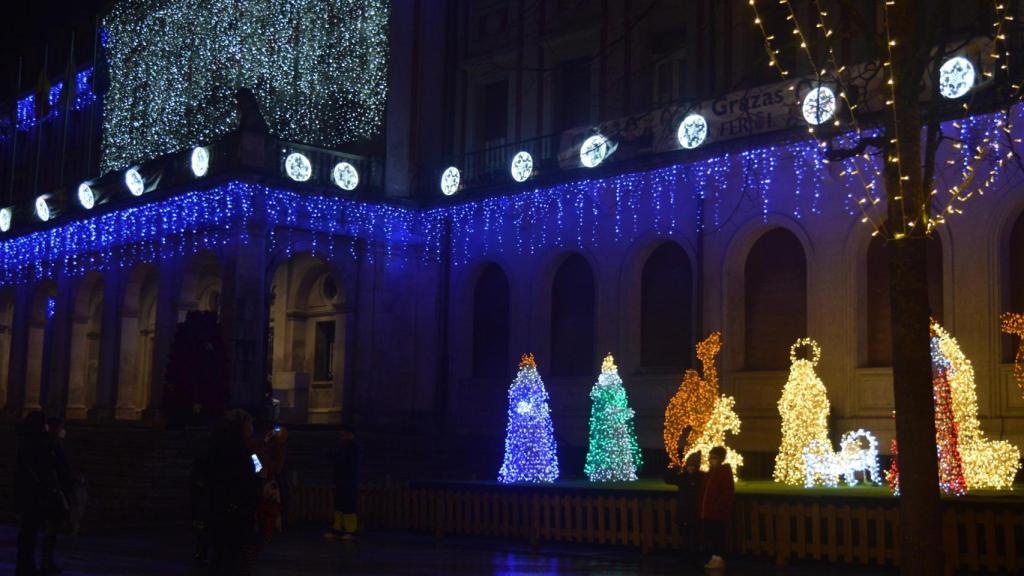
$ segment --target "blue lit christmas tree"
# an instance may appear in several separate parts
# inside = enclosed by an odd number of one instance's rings
[[[553,482],[559,474],[557,451],[548,403],[549,398],[537,369],[532,353],[522,356],[517,375],[509,391],[509,405],[504,459],[498,477],[500,483],[527,482]]]
[[[591,481],[637,481],[637,471],[642,465],[642,458],[633,425],[634,411],[629,407],[626,392],[611,353],[604,360],[601,373],[590,394],[592,409],[590,421],[589,446],[585,466],[585,473]]]

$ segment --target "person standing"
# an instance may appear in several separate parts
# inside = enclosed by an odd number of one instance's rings
[[[35,562],[35,551],[38,532],[46,518],[45,513],[57,491],[56,471],[53,461],[51,443],[47,433],[47,425],[45,415],[40,411],[33,411],[25,416],[19,428],[15,475],[15,487],[14,500],[19,519],[16,572],[16,576],[30,576],[38,574]]]
[[[66,426],[62,418],[50,417],[47,424],[50,442],[51,455],[57,482],[55,495],[48,500],[45,521],[45,530],[42,543],[42,573],[60,573],[61,569],[55,564],[55,550],[58,534],[70,521],[71,508],[76,505],[75,498],[75,482],[65,450]]]
[[[696,563],[700,548],[700,524],[698,516],[698,499],[701,494],[704,474],[700,469],[701,463],[701,452],[696,452],[687,457],[683,469],[671,468],[666,472],[665,481],[677,486],[677,499],[676,522],[680,532],[684,560],[687,565]]]
[[[716,446],[709,451],[709,468],[701,490],[699,514],[704,538],[705,548],[710,557],[705,567],[709,569],[724,569],[725,529],[731,513],[735,487],[731,467],[724,462],[726,451],[723,446]]]
[[[210,462],[208,482],[210,503],[208,528],[210,537],[209,572],[210,576],[236,576],[247,573],[250,549],[254,539],[256,511],[260,500],[261,482],[257,474],[262,467],[254,457],[253,429],[252,418],[244,410],[232,410],[225,414],[214,430],[211,441]]]
[[[327,538],[338,538],[344,540],[352,539],[358,527],[357,507],[358,487],[358,449],[356,444],[354,431],[348,427],[344,427],[340,433],[338,446],[331,452],[330,458],[333,465],[334,497],[334,509],[332,527],[323,535]]]

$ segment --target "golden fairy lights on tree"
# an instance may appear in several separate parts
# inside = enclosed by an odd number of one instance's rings
[[[721,333],[715,332],[696,345],[697,357],[702,366],[703,376],[691,369],[686,371],[682,382],[666,408],[663,432],[665,449],[669,459],[669,467],[681,468],[689,455],[698,452],[702,453],[702,468],[708,470],[707,454],[714,446],[725,446],[726,433],[739,434],[741,422],[734,410],[735,401],[732,397],[719,395],[718,380],[715,362],[721,347]],[[735,476],[743,463],[742,455],[726,446],[727,453],[725,463],[730,464]],[[680,448],[680,441],[685,432],[686,436],[684,444]]]
[[[1005,440],[988,440],[981,428],[977,413],[978,405],[973,368],[956,341],[934,320],[931,325],[933,341],[933,367],[940,363],[945,369],[949,383],[953,414],[958,430],[958,445],[968,489],[1010,489],[1020,466],[1020,450]]]
[[[820,457],[825,458],[831,451],[828,424],[830,405],[824,384],[815,372],[815,367],[820,359],[820,348],[812,338],[802,338],[793,344],[790,351],[791,369],[778,404],[780,415],[782,419],[782,442],[776,459],[773,477],[776,482],[797,486],[805,486],[806,474],[805,449],[821,452]],[[809,357],[797,358],[798,351],[805,347],[809,349]],[[823,479],[815,479],[815,483],[825,483]]]

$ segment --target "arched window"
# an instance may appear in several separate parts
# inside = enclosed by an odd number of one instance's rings
[[[1008,279],[1006,295],[1006,301],[1001,312],[1024,312],[1024,212],[1017,219],[1011,231],[1007,252],[1007,274],[1003,275]],[[1014,362],[1017,348],[1017,337],[1004,334],[1002,360],[1006,362]]]
[[[551,373],[555,376],[569,376],[576,377],[589,376],[596,365],[594,354],[595,326],[595,286],[592,269],[582,255],[574,254],[563,261],[555,274],[552,286],[551,311]]]
[[[644,368],[659,370],[682,370],[691,366],[693,340],[692,303],[693,289],[691,268],[689,258],[684,249],[674,242],[665,242],[651,253],[644,265],[641,277],[641,364]]]
[[[788,351],[793,341],[806,336],[807,316],[806,306],[807,288],[806,260],[802,244],[791,232],[782,228],[775,228],[761,236],[750,250],[745,265],[744,285],[745,303],[745,366],[747,370],[785,370],[789,365]]]
[[[477,378],[502,378],[508,375],[510,312],[510,299],[508,278],[497,264],[489,263],[482,270],[477,280],[474,291],[472,345],[473,376]]]
[[[864,341],[865,352],[862,356],[867,367],[887,367],[892,365],[892,337],[888,254],[886,249],[885,240],[879,235],[872,239],[867,252],[866,273],[866,303],[867,307],[866,330]],[[941,241],[936,235],[927,241],[928,299],[932,317],[941,323],[943,318],[943,303],[942,250]]]

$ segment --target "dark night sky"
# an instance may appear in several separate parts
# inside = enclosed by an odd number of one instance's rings
[[[70,54],[69,45],[73,30],[75,34],[75,65],[83,64],[92,58],[95,17],[107,11],[113,0],[7,0],[16,4],[4,10],[4,29],[0,36],[0,101],[9,101],[17,90],[19,57],[23,59],[21,85],[21,91],[26,92],[35,85],[42,69],[45,50],[49,46],[48,70],[51,77],[60,75],[66,68]]]

